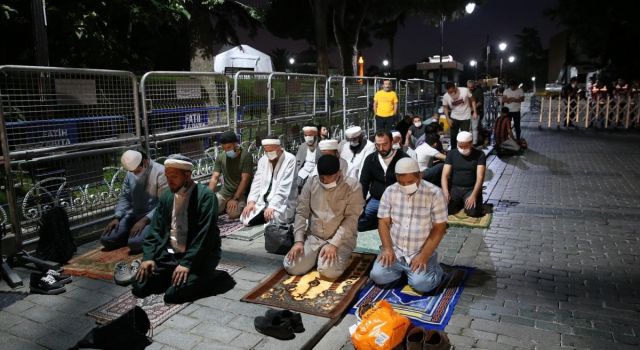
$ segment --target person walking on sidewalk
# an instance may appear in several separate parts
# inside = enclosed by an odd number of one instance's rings
[[[458,87],[452,82],[447,82],[445,86],[447,93],[444,94],[443,99],[443,109],[450,127],[450,134],[451,150],[455,149],[457,146],[457,134],[461,131],[471,131],[471,118],[477,119],[478,117],[475,101],[472,98],[471,92],[466,88],[462,87]]]
[[[380,130],[383,129],[389,131],[393,129],[399,101],[396,92],[391,90],[391,80],[384,80],[382,90],[377,91],[374,97],[374,109],[376,126],[376,130]]]

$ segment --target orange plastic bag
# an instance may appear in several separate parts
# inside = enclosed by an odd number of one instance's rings
[[[351,337],[353,345],[359,350],[391,350],[402,342],[410,324],[409,319],[395,312],[389,303],[385,300],[381,300],[368,310],[362,316],[362,320]]]

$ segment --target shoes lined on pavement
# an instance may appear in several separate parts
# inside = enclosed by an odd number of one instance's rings
[[[427,337],[427,333],[425,329],[421,327],[413,327],[408,330],[405,339],[405,350],[422,350]]]
[[[61,283],[63,284],[67,284],[72,282],[72,276],[67,274],[64,274],[52,269],[50,269],[44,274],[52,276],[56,279],[56,281]]]
[[[277,317],[281,317],[282,319],[289,320],[292,328],[295,333],[301,333],[305,331],[305,330],[300,313],[295,313],[288,310],[277,310],[271,309],[266,311],[265,318],[270,319]]]
[[[60,294],[66,291],[63,283],[57,281],[55,277],[51,275],[47,274],[37,273],[32,273],[30,276],[30,292],[33,293],[49,295],[55,295]]]

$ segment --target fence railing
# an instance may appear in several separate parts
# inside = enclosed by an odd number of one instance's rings
[[[538,119],[540,128],[545,127],[549,128],[553,127],[570,126],[587,128],[611,129],[616,128],[627,129],[640,127],[640,94],[626,94],[617,96],[605,95],[598,95],[590,97],[575,96],[577,97],[541,96],[539,102],[539,112]]]
[[[15,236],[15,247],[3,247],[17,252],[23,245],[37,241],[37,223],[45,211],[54,206],[61,206],[67,210],[72,227],[78,229],[93,226],[111,217],[125,173],[120,164],[120,156],[124,150],[139,147],[144,148],[152,159],[161,162],[171,153],[183,153],[195,160],[194,178],[205,182],[210,177],[216,157],[222,152],[216,138],[222,131],[233,130],[240,136],[242,147],[253,154],[256,161],[261,154],[260,138],[270,133],[279,135],[287,148],[294,151],[300,143],[302,126],[310,124],[327,126],[333,138],[342,139],[345,128],[358,124],[371,136],[375,130],[372,109],[374,95],[385,79],[391,80],[400,97],[399,112],[428,116],[433,108],[433,82],[421,79],[397,81],[393,78],[325,76],[308,74],[247,72],[242,70],[233,76],[204,72],[147,72],[139,81],[128,71],[22,66],[0,66],[0,131],[3,190],[0,197],[0,219],[2,228]]]

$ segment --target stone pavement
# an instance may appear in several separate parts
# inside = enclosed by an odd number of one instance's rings
[[[537,130],[535,119],[525,117],[524,134],[531,147],[524,156],[491,161],[486,198],[496,206],[491,229],[450,228],[439,249],[443,263],[474,266],[478,269],[468,283],[446,330],[456,349],[637,349],[640,345],[640,272],[640,248],[637,224],[640,218],[640,149],[635,146],[640,140],[640,135],[621,132],[612,132]],[[327,318],[304,316],[306,332],[287,342],[264,337],[253,330],[253,318],[265,312],[264,306],[239,302],[240,297],[281,266],[281,257],[265,253],[262,239],[248,242],[225,239],[223,243],[223,261],[246,266],[233,275],[236,282],[234,289],[222,295],[202,299],[184,309],[154,330],[152,349],[303,349],[351,349],[347,328],[355,321],[347,315],[334,326]],[[57,296],[30,295],[0,311],[0,349],[67,349],[94,326],[86,312],[123,293],[126,289],[109,282],[76,277],[64,294]],[[0,283],[0,291],[9,290],[5,283]],[[19,274],[28,278],[28,271],[20,269]]]

